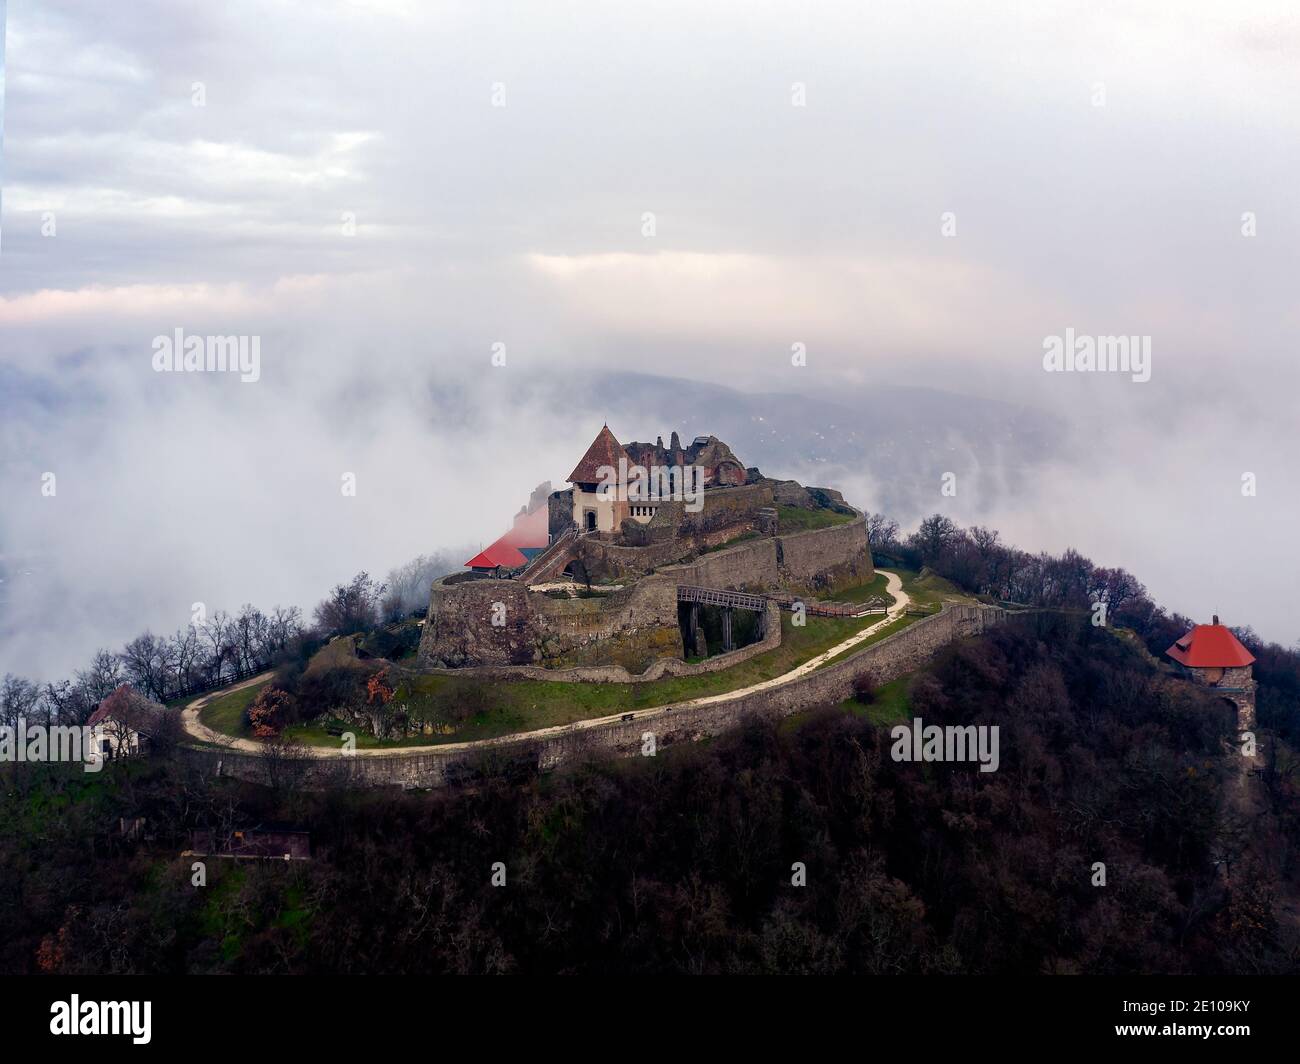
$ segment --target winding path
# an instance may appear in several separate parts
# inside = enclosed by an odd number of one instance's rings
[[[887,581],[887,591],[895,600],[882,619],[825,651],[779,676],[742,688],[680,702],[633,711],[637,721],[653,719],[668,710],[708,705],[781,686],[807,674],[830,660],[860,644],[900,616],[910,603],[910,598],[902,589],[901,579],[893,572],[882,569]],[[304,755],[318,758],[407,756],[424,752],[464,751],[545,738],[584,729],[598,727],[621,721],[629,713],[625,712],[486,739],[452,743],[412,745],[378,748],[358,748],[350,753],[318,747],[304,747]],[[183,727],[191,737],[215,745],[244,752],[259,753],[263,748],[262,744],[243,738],[236,738],[215,731],[200,721],[199,712],[213,698],[262,682],[273,674],[269,670],[228,688],[203,695],[186,706],[182,712]]]

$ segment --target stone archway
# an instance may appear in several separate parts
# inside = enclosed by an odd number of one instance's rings
[[[1219,700],[1234,708],[1236,716],[1236,728],[1238,732],[1253,731],[1256,725],[1255,706],[1253,692],[1236,695],[1222,694]]]

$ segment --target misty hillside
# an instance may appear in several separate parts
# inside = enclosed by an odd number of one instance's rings
[[[1277,923],[1274,900],[1291,886],[1267,861],[1250,863],[1226,887],[1215,860],[1224,847],[1251,843],[1263,854],[1285,854],[1294,844],[1295,820],[1262,816],[1249,832],[1220,828],[1217,815],[1234,772],[1219,742],[1224,723],[1203,691],[1166,681],[1140,650],[1098,628],[1056,622],[1040,632],[1005,629],[948,649],[906,683],[906,710],[849,703],[774,724],[759,721],[707,744],[679,746],[656,758],[593,762],[551,775],[432,793],[261,788],[188,775],[176,762],[157,758],[94,783],[26,765],[25,785],[0,796],[0,887],[14,902],[0,907],[0,973],[123,973],[739,973],[1261,973],[1293,970],[1294,931]],[[315,860],[212,867],[209,891],[190,886],[189,834],[231,814],[248,823],[292,823],[311,833]],[[965,764],[932,765],[924,774],[890,756],[886,722],[910,711],[946,726],[999,722],[1006,737],[1000,771],[984,774]],[[123,840],[117,824],[139,816],[158,828],[151,844]],[[508,861],[510,889],[484,890],[484,869]],[[1107,891],[1094,887],[1095,861],[1105,861],[1113,878]],[[795,861],[806,865],[806,885],[790,881]]]

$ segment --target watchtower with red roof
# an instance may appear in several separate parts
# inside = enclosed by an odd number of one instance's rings
[[[1238,731],[1254,730],[1255,725],[1255,684],[1252,667],[1256,659],[1227,627],[1220,623],[1216,614],[1211,624],[1196,626],[1165,651],[1169,657],[1179,664],[1191,680],[1211,689],[1237,707]]]

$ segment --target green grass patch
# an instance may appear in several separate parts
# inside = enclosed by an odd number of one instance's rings
[[[415,720],[429,722],[442,733],[383,742],[357,732],[357,747],[424,746],[481,739],[639,710],[710,695],[721,694],[780,676],[880,619],[809,617],[805,626],[796,628],[782,615],[783,645],[719,672],[629,684],[582,683],[530,680],[488,683],[467,678],[439,675],[417,676],[399,685],[394,700]],[[326,734],[322,723],[288,729],[287,734],[315,746],[337,746],[339,738]],[[465,702],[487,704],[457,723]]]
[[[247,687],[216,696],[198,711],[200,722],[215,731],[234,736],[247,736],[250,732],[244,727],[243,718],[244,712],[270,680],[268,679]]]
[[[841,513],[828,509],[811,510],[787,505],[778,505],[778,532],[788,533],[825,528],[848,523],[855,519],[855,515]]]
[[[917,615],[904,614],[893,619],[878,631],[874,633],[852,647],[835,655],[820,665],[818,669],[827,667],[857,653],[867,647],[897,633],[922,618]],[[867,618],[876,623],[880,623],[881,617]]]
[[[910,597],[914,605],[930,607],[938,607],[944,602],[954,602],[974,604],[978,601],[949,581],[928,570],[922,574],[912,570],[894,569],[902,581],[903,589]]]
[[[911,708],[908,687],[912,673],[878,688],[873,703],[864,704],[851,697],[834,706],[832,710],[867,719],[876,727],[889,727],[909,721],[911,717]],[[793,714],[783,719],[777,727],[785,734],[795,731],[819,714],[825,712],[825,708]]]
[[[878,688],[873,703],[863,704],[851,698],[841,703],[841,707],[856,715],[865,717],[878,726],[893,725],[911,720],[911,706],[908,688],[911,674],[898,678]]]
[[[836,601],[855,603],[863,603],[875,598],[879,598],[889,602],[890,598],[887,589],[887,578],[885,572],[877,570],[871,581],[843,588],[836,591],[832,597]]]

